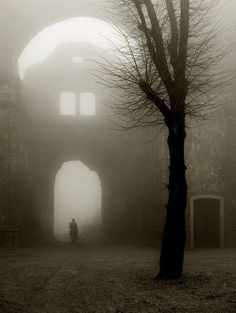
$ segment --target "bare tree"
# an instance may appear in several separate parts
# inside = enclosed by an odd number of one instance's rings
[[[223,73],[216,70],[219,61],[224,54],[216,50],[218,44],[217,25],[214,21],[209,0],[111,0],[110,13],[110,19],[112,23],[117,22],[114,27],[117,37],[117,41],[111,41],[116,57],[116,62],[105,59],[99,63],[100,69],[98,75],[105,85],[112,88],[115,101],[113,108],[115,112],[119,114],[125,128],[130,128],[163,125],[168,129],[169,166],[168,201],[166,208],[166,219],[163,234],[160,261],[160,270],[156,278],[163,279],[175,279],[181,277],[183,267],[184,251],[186,238],[185,211],[187,203],[187,186],[185,174],[186,170],[184,149],[186,134],[186,121],[198,118],[204,118],[216,105],[213,89],[221,83]]]

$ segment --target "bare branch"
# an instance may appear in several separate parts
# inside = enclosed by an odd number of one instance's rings
[[[171,57],[171,63],[173,67],[175,74],[175,79],[177,78],[178,68],[178,55],[179,35],[177,21],[175,9],[172,0],[165,0],[169,19],[170,23],[171,31],[171,40],[169,48],[170,53]]]
[[[216,15],[212,15],[212,5],[210,1],[200,0],[167,0],[163,1],[145,0],[110,0],[112,5],[114,15],[109,15],[110,23],[113,23],[118,40],[117,42],[110,42],[111,46],[110,57],[101,58],[97,63],[99,67],[96,76],[102,83],[110,88],[115,96],[113,109],[118,115],[122,116],[122,120],[135,127],[143,125],[148,126],[165,124],[166,116],[179,113],[197,118],[204,115],[204,111],[209,111],[215,107],[211,91],[219,88],[227,75],[227,71],[222,72],[218,66],[226,53],[220,49],[220,40]]]

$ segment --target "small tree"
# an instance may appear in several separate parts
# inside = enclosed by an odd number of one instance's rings
[[[160,261],[160,270],[156,278],[165,279],[176,279],[182,276],[184,252],[186,238],[185,211],[187,203],[187,187],[185,174],[186,170],[184,149],[186,134],[186,118],[203,118],[214,106],[213,96],[207,97],[220,82],[222,75],[213,70],[224,54],[216,52],[215,48],[217,44],[217,24],[213,24],[212,12],[209,1],[198,0],[111,0],[110,20],[117,21],[114,28],[117,34],[117,42],[112,42],[117,58],[117,62],[105,60],[99,62],[100,68],[99,76],[107,86],[112,88],[116,102],[113,107],[114,111],[119,114],[126,128],[163,125],[168,129],[169,166],[168,201],[166,208],[166,217],[162,241]]]

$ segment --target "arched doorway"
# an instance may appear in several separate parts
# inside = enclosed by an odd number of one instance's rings
[[[96,172],[92,171],[80,161],[71,161],[63,163],[55,178],[54,199],[54,234],[59,241],[69,241],[69,230],[68,225],[72,218],[75,218],[79,229],[79,235],[81,240],[89,240],[96,241],[101,238],[101,225],[102,221],[101,208],[101,203],[102,193],[100,180]]]
[[[202,195],[200,196],[192,197],[190,200],[190,231],[191,247],[207,248],[212,247],[210,248],[223,247],[224,245],[224,198],[212,195]]]

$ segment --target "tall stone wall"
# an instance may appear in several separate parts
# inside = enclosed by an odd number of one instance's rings
[[[0,183],[0,210],[1,214],[0,223],[3,227],[17,227],[19,211],[18,210],[19,186],[19,165],[20,159],[19,155],[20,139],[20,135],[17,110],[16,101],[15,79],[11,73],[7,72],[7,69],[2,66],[0,73],[0,166],[1,170]],[[3,65],[6,66],[7,63]]]

